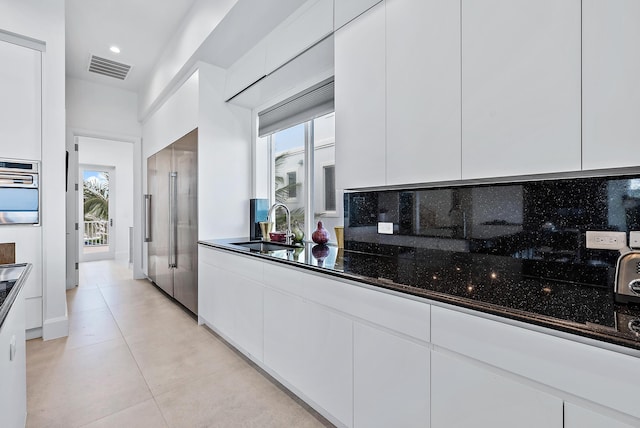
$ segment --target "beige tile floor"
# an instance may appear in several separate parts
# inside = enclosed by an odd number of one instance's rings
[[[331,426],[326,420],[298,400],[204,327],[198,326],[194,319],[146,280],[131,280],[131,270],[112,261],[81,263],[79,287],[67,292],[70,332],[69,337],[45,342],[40,339],[27,341],[27,363],[28,427],[137,427],[261,427],[314,427]]]

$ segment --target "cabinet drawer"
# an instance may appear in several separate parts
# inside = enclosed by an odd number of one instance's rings
[[[637,381],[640,377],[640,366],[638,358],[608,350],[537,332],[472,315],[434,306],[431,313],[432,339],[433,344],[456,352],[502,369],[617,410],[636,417],[640,416],[640,409],[637,405],[638,386]]]
[[[200,246],[199,260],[203,262],[219,268],[236,274],[253,280],[258,282],[262,282],[263,270],[263,263],[259,260],[245,256],[225,251],[217,250]]]
[[[423,341],[429,342],[430,305],[413,300],[362,287],[349,283],[329,278],[323,275],[310,273],[295,268],[269,263],[264,263],[264,283],[269,286],[331,308],[344,313],[350,316],[368,321]]]

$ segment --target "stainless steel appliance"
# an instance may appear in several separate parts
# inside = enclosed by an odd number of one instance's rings
[[[640,302],[640,251],[630,251],[620,256],[617,263],[616,272],[616,286],[615,293],[616,301],[623,303],[634,302]]]
[[[197,173],[198,169],[197,154],[197,128],[148,159],[147,164],[148,175],[147,180],[148,193],[145,197],[145,240],[148,244],[148,276],[155,284],[191,311],[197,314],[197,246],[198,234]]]
[[[35,161],[31,161],[0,159],[0,224],[30,224],[34,225],[39,224],[39,162]]]

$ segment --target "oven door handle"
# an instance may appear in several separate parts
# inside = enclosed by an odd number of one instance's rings
[[[37,180],[33,174],[22,174],[0,173],[0,187],[30,188],[34,188],[37,187]]]

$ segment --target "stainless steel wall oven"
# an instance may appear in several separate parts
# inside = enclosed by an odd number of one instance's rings
[[[40,207],[39,186],[39,162],[35,161],[0,159],[0,225],[19,224],[25,224],[38,225],[40,221],[39,211]]]

